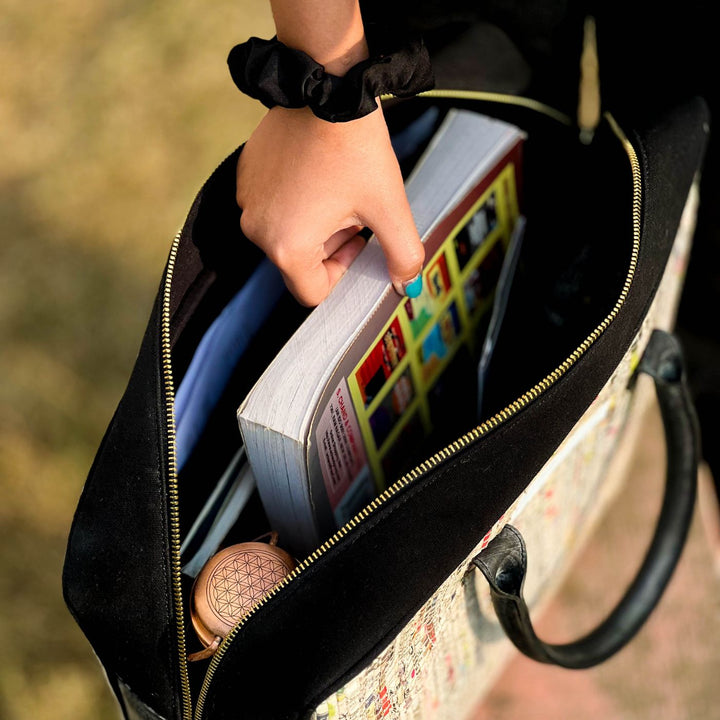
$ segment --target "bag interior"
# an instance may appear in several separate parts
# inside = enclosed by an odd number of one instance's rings
[[[632,250],[632,173],[626,152],[606,121],[600,125],[591,144],[581,144],[576,129],[536,109],[505,103],[417,98],[389,104],[385,112],[391,133],[399,133],[432,105],[440,109],[437,124],[451,107],[463,107],[514,123],[528,133],[523,152],[521,211],[527,218],[526,232],[510,298],[490,368],[482,418],[470,418],[453,410],[453,398],[448,398],[448,417],[437,437],[433,437],[408,460],[410,468],[513,402],[563,362],[608,314],[618,300],[627,276]],[[176,390],[205,331],[262,260],[263,254],[241,234],[235,195],[236,151],[216,171],[203,190],[181,238],[173,283],[171,331],[174,382]],[[241,443],[235,410],[272,358],[310,312],[285,292],[238,362],[195,447],[179,473],[181,537],[185,535]],[[270,530],[256,490],[223,545],[252,540]],[[407,175],[424,147],[400,164]],[[185,598],[190,594],[191,580],[186,577]]]

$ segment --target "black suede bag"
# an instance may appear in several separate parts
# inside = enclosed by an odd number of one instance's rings
[[[615,372],[643,327],[668,261],[688,196],[700,168],[707,140],[708,112],[702,99],[690,99],[642,114],[625,112],[602,121],[590,145],[579,143],[577,129],[534,101],[479,95],[472,98],[415,98],[388,110],[389,124],[400,127],[431,104],[440,108],[465,107],[513,122],[527,131],[524,184],[528,228],[519,270],[491,369],[487,419],[479,433],[462,426],[397,483],[397,492],[301,565],[301,572],[254,611],[211,662],[188,665],[185,657],[196,648],[187,605],[190,587],[180,576],[179,540],[212,489],[210,481],[232,456],[236,434],[235,409],[251,385],[307,313],[286,296],[239,364],[190,461],[179,475],[174,466],[173,394],[202,335],[262,259],[260,251],[240,234],[235,192],[236,151],[223,162],[202,187],[173,246],[132,375],[100,447],[80,500],[69,541],[63,580],[66,601],[101,662],[127,718],[191,718],[255,720],[310,717],[320,703],[374,661],[453,572],[457,570],[545,464]],[[697,449],[676,353],[658,340],[640,366],[654,376],[676,452],[670,470],[683,478],[675,516],[664,510],[655,544],[669,543],[673,563],[659,570],[650,556],[624,608],[587,646],[556,653],[534,638],[519,591],[523,580],[514,575],[523,553],[506,534],[475,562],[491,582],[495,606],[504,628],[521,650],[539,659],[576,667],[604,659],[635,632],[663,589],[645,587],[660,573],[664,585],[681,547],[690,517]],[[249,539],[268,529],[258,503],[243,512],[241,534]],[[268,673],[277,681],[278,692],[266,692]],[[673,431],[672,417],[687,416]]]

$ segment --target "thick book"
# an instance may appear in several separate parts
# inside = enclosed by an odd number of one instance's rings
[[[399,297],[390,284],[385,259],[379,243],[373,237],[327,298],[309,316],[267,368],[237,410],[244,445],[271,528],[279,533],[283,545],[299,555],[309,552],[399,477],[438,425],[447,430],[461,414],[453,409],[462,394],[473,415],[476,411],[477,364],[503,259],[520,214],[522,144],[525,136],[517,127],[470,111],[453,110],[447,114],[406,182],[406,190],[417,228],[426,248],[422,295],[414,299]]]

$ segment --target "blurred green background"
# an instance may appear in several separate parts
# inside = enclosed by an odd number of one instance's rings
[[[234,89],[225,62],[230,47],[252,35],[271,36],[273,29],[268,0],[234,2],[103,0],[35,4],[24,0],[4,0],[0,20],[0,401],[0,717],[4,720],[80,720],[118,717],[91,649],[67,612],[61,596],[60,575],[69,526],[88,468],[128,377],[174,235],[202,182],[225,155],[243,141],[263,114],[263,108]]]
[[[107,720],[119,714],[92,651],[63,604],[60,581],[66,539],[77,500],[100,439],[127,381],[172,239],[201,183],[227,153],[244,140],[263,114],[263,108],[235,90],[224,63],[229,48],[253,34],[268,37],[273,33],[268,0],[230,2],[106,0],[45,4],[4,0],[0,28],[0,526],[0,719],[5,720]],[[718,718],[716,680],[720,665],[716,639],[720,628],[720,585],[697,519],[674,586],[642,634],[623,654],[590,675],[513,665],[478,717]],[[614,577],[619,554],[596,544],[580,567],[592,569],[589,584],[582,584],[582,572],[566,585],[557,608],[575,610],[608,588],[607,607],[619,590]],[[649,466],[647,457],[633,478],[635,495],[620,498],[612,515],[617,538],[627,538],[631,513],[642,507],[641,523],[649,532],[659,493],[637,494]],[[545,693],[545,698],[531,691],[529,679],[534,671]],[[611,705],[594,702],[598,692],[613,699]],[[628,561],[627,578],[639,557],[639,549]],[[687,603],[686,586],[693,586],[693,603]],[[663,452],[651,447],[650,459]]]

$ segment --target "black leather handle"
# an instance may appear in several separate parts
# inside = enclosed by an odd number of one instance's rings
[[[659,600],[674,570],[686,539],[694,508],[699,447],[696,415],[686,383],[680,347],[675,337],[657,329],[652,335],[638,369],[654,379],[667,441],[667,472],[663,504],[653,539],[639,572],[618,605],[596,629],[577,641],[562,645],[548,644],[539,639],[534,630],[522,592],[526,569],[526,549],[521,535],[514,527],[506,526],[472,562],[484,574],[490,585],[492,601],[500,623],[510,639],[521,652],[538,661],[575,669],[587,668],[602,662],[622,648],[642,626]]]

